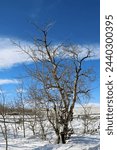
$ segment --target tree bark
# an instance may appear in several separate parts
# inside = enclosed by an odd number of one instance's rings
[[[64,132],[61,132],[61,138],[62,144],[65,144],[66,142],[66,137],[64,136],[66,136]]]

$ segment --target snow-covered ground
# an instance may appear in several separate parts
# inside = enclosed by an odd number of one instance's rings
[[[83,129],[82,120],[77,118],[75,118],[72,124],[72,125],[74,128],[74,133],[71,137],[67,142],[66,144],[54,144],[55,139],[56,137],[53,132],[51,128],[46,132],[48,132],[47,139],[46,141],[41,140],[39,136],[40,135],[33,135],[31,130],[28,127],[28,123],[26,126],[26,136],[27,137],[23,138],[23,132],[21,126],[18,129],[18,133],[15,138],[13,135],[13,125],[12,127],[9,123],[8,128],[8,149],[11,150],[97,150],[101,149],[99,147],[100,139],[99,130],[98,130],[92,134],[83,134]],[[2,133],[0,128],[0,150],[5,150],[5,141]],[[98,127],[99,123],[99,120],[95,122],[95,124],[90,125],[90,129],[94,129],[94,130]],[[3,125],[1,122],[0,125]]]
[[[69,141],[68,140],[67,144],[52,144],[47,141],[43,141],[38,137],[29,135],[25,138],[20,137],[15,139],[14,138],[10,138],[8,139],[9,143],[9,150],[99,150],[99,135],[94,135],[96,136],[92,135],[93,136],[89,135],[81,136],[83,135],[77,136],[78,135],[73,135]],[[0,138],[0,150],[5,150],[5,142],[3,138],[1,136]]]
[[[13,139],[9,139],[9,150],[99,150],[99,137],[97,136],[93,137],[95,136],[83,136],[75,137],[75,136],[71,138],[71,141],[66,144],[51,144],[47,141],[42,141],[38,138],[33,137],[21,138]],[[5,143],[3,139],[1,137],[0,142],[0,150],[5,150]]]

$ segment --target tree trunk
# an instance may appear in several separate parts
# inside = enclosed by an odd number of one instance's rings
[[[41,131],[42,133],[41,132],[42,136],[41,134],[42,138],[41,136],[42,140],[46,140],[46,135],[44,126],[43,121],[40,120]]]
[[[57,135],[57,144],[61,143],[60,142],[60,135]]]
[[[6,121],[4,117],[3,120],[4,118],[4,128],[5,132],[4,130],[4,136],[6,144],[6,150],[8,150],[8,137],[7,133],[8,135],[7,128],[5,121]]]
[[[59,144],[60,142],[60,137],[59,130],[56,130],[55,132],[57,137],[56,142],[56,144]]]
[[[65,144],[66,143],[66,139],[65,134],[64,132],[61,132],[61,138],[62,144]]]
[[[7,134],[6,136],[6,140],[5,138],[6,144],[6,150],[8,150],[8,143]]]
[[[32,126],[33,135],[35,135],[35,128],[36,127]]]
[[[25,125],[23,120],[23,131],[24,139],[26,137],[25,132]]]

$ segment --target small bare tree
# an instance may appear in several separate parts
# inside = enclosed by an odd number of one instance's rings
[[[98,130],[95,128],[99,128],[96,126],[95,127],[95,123],[98,121],[98,117],[94,115],[98,115],[92,112],[93,106],[88,103],[83,103],[82,105],[80,101],[80,103],[82,109],[80,113],[80,115],[78,115],[79,119],[83,120],[82,121],[83,127],[84,127],[83,132],[83,134],[88,134],[86,133],[91,134],[96,133],[94,132]]]
[[[30,122],[30,126],[32,129],[34,135],[35,133],[35,129],[37,124],[39,128],[40,126],[40,135],[43,140],[46,140],[46,131],[45,126],[46,128],[45,121],[47,122],[46,112],[44,111],[46,111],[44,105],[43,107],[43,103],[41,103],[42,99],[41,94],[38,90],[36,86],[36,83],[35,85],[31,85],[31,87],[29,89],[28,96],[29,98],[28,103],[30,107],[32,110],[33,122]]]
[[[0,125],[3,136],[6,143],[6,150],[8,150],[8,129],[6,121],[7,120],[8,106],[6,104],[6,100],[5,95],[2,89],[0,89],[0,103],[1,101],[0,106],[0,115],[2,118],[3,122],[3,126],[1,125]]]
[[[18,110],[19,114],[21,117],[19,120],[19,123],[21,123],[23,128],[23,135],[25,139],[26,135],[25,131],[26,133],[25,128],[25,102],[26,98],[24,92],[24,86],[22,81],[21,83],[17,88],[16,93],[17,91],[17,100],[15,101],[17,110]]]
[[[10,124],[12,128],[14,137],[15,139],[18,135],[18,130],[19,126],[18,121],[19,112],[17,108],[17,104],[16,106],[17,102],[16,104],[15,101],[12,101],[10,104],[10,112],[9,113],[10,117],[11,117],[12,117],[12,123],[11,121],[11,118],[10,118],[9,117],[9,123],[10,121],[11,123]]]
[[[83,122],[84,130],[83,132],[84,134],[89,132],[89,125],[90,125],[92,121],[91,114],[91,107],[90,107],[86,105],[86,106],[81,107],[83,108],[82,117],[81,118]]]

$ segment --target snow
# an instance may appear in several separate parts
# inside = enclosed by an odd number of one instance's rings
[[[21,139],[23,138],[11,139],[9,141],[9,150],[99,150],[99,137],[92,137],[89,136],[85,137],[77,137],[76,139],[72,139],[71,142],[66,143],[68,144],[49,144],[49,142],[47,141],[41,141],[39,138],[31,139],[26,138],[24,139],[25,138]],[[5,142],[2,142],[0,139],[0,150],[5,150]]]
[[[81,120],[76,118],[73,122],[72,125],[74,128],[74,132],[75,132],[67,142],[66,144],[55,144],[54,145],[56,136],[55,136],[53,131],[51,127],[48,131],[47,140],[45,141],[41,139],[40,139],[39,135],[32,135],[32,131],[28,128],[28,124],[26,124],[26,138],[23,138],[23,132],[21,126],[18,130],[18,136],[17,134],[15,138],[13,134],[13,126],[9,125],[8,126],[8,150],[100,150],[100,138],[99,131],[98,131],[93,134],[83,134],[82,131],[82,122]],[[0,128],[0,150],[5,150],[5,141],[2,133]],[[93,124],[90,128],[95,127],[96,129],[99,124],[99,119],[94,126]],[[1,122],[0,125],[3,125]]]

